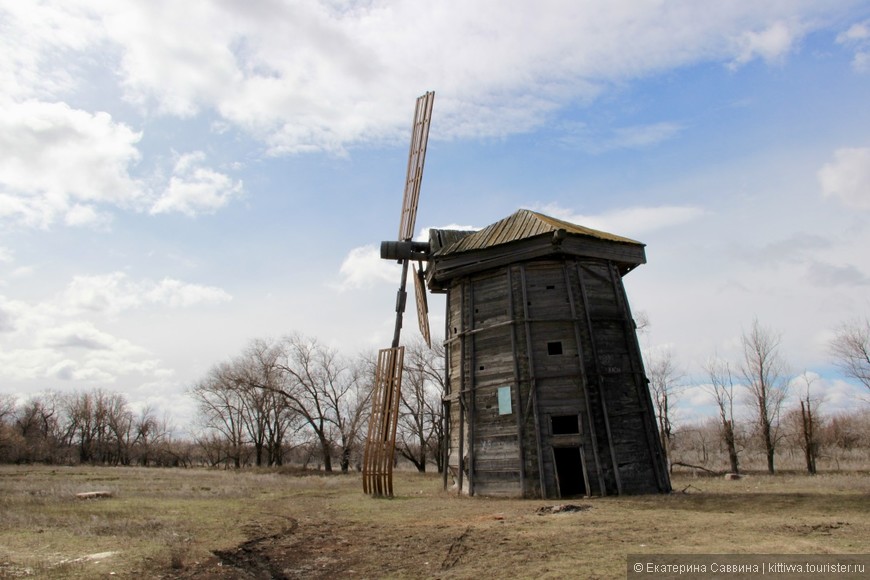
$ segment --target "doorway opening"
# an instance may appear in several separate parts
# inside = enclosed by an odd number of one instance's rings
[[[574,496],[587,495],[587,492],[582,469],[582,461],[579,447],[554,447],[553,451],[557,483],[560,497],[563,498]]]

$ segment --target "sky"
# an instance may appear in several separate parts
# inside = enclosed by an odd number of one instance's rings
[[[397,236],[415,98],[432,89],[436,94],[417,222],[418,237],[432,227],[481,228],[523,207],[645,242],[648,262],[625,277],[632,309],[650,321],[640,341],[651,354],[671,350],[685,377],[679,413],[688,420],[711,402],[700,388],[703,364],[712,356],[738,362],[741,337],[756,320],[781,338],[780,350],[794,376],[805,375],[830,412],[853,408],[863,392],[834,368],[826,345],[839,325],[870,314],[870,1],[792,0],[709,2],[686,0],[486,0],[234,1],[0,0],[0,254],[0,392],[25,398],[44,391],[73,392],[99,388],[125,394],[134,408],[151,405],[183,430],[192,423],[193,404],[185,392],[214,365],[240,353],[251,340],[301,332],[350,355],[390,346],[399,266],[378,259],[378,243]],[[444,328],[443,297],[430,300],[432,328]],[[404,337],[418,332],[410,310]]]

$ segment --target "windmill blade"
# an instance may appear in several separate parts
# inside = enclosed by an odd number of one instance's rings
[[[363,467],[363,483],[364,493],[376,496],[393,497],[392,474],[395,452],[395,443],[403,367],[404,347],[380,349],[372,393],[372,412],[369,420],[368,431],[364,452]]]
[[[430,330],[428,316],[428,306],[423,269],[422,264],[418,264],[414,277],[416,305],[419,328],[422,335],[427,345],[431,348]]]
[[[433,104],[434,100],[434,92],[430,91],[417,99],[415,113],[412,128],[412,137],[410,147],[400,223],[399,240],[406,241],[413,239],[421,183],[423,171]]]

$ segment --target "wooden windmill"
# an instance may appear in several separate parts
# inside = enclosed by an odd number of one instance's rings
[[[643,243],[577,225],[528,210],[521,210],[477,232],[431,230],[427,279],[431,292],[447,293],[446,348],[447,387],[444,397],[448,445],[443,485],[454,485],[459,493],[543,498],[670,491],[670,482],[657,433],[647,380],[622,277],[646,260]]]
[[[381,257],[402,263],[393,345],[379,352],[363,471],[365,493],[392,496],[392,472],[404,350],[399,341],[406,298],[405,286],[410,263],[417,262],[414,274],[420,330],[429,342],[425,287],[446,295],[446,391],[443,398],[446,438],[444,485],[465,494],[542,498],[670,491],[670,482],[656,428],[648,385],[622,277],[646,260],[643,243],[567,222],[525,209],[476,232],[430,229],[428,242],[412,241],[432,106],[432,92],[417,100],[398,242],[382,242]]]

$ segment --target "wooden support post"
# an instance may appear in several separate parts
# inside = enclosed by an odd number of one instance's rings
[[[476,390],[475,369],[474,326],[474,288],[472,280],[466,280],[463,290],[463,295],[468,299],[463,309],[463,313],[468,316],[468,320],[464,320],[463,329],[467,328],[469,332],[465,342],[465,358],[468,362],[465,369],[468,383],[467,387],[470,393],[470,401],[468,413],[468,430],[469,434],[468,457],[469,496],[473,496],[475,492],[475,462],[476,440],[475,426],[477,394]]]
[[[544,462],[538,406],[537,401],[535,368],[528,305],[528,295],[525,266],[520,264],[520,272],[523,306],[524,325],[529,368],[530,386],[530,398],[529,402],[532,408],[534,419],[539,478],[542,499],[547,498],[547,489],[544,468]]]
[[[507,302],[511,325],[511,349],[514,361],[513,369],[514,377],[513,388],[515,392],[514,403],[516,416],[518,451],[519,473],[519,480],[521,493],[524,498],[526,494],[525,474],[526,470],[524,444],[524,418],[520,388],[519,354],[517,346],[516,332],[517,332],[514,304],[512,268],[507,268]]]
[[[461,333],[459,342],[460,358],[459,381],[460,379],[458,405],[459,424],[458,462],[458,495],[462,494],[464,482],[464,469],[465,465],[464,456],[465,441],[466,437],[465,420],[465,416],[467,408],[465,398],[466,398],[465,357],[465,344],[466,336],[463,331],[462,324],[462,319],[460,316],[460,328],[458,329]],[[460,287],[460,313],[465,308],[464,289]]]
[[[577,271],[580,291],[584,306],[585,320],[590,338],[593,364],[596,380],[587,382],[587,388],[593,384],[597,385],[600,405],[605,426],[606,436],[610,454],[611,462],[618,494],[622,495],[622,484],[610,424],[608,408],[605,395],[603,378],[595,336],[596,332],[590,310],[590,304],[582,270],[583,266],[578,263]],[[602,491],[602,495],[607,495],[606,487]]]
[[[578,361],[581,377],[581,388],[584,398],[589,434],[598,480],[599,487],[603,496],[606,488],[598,451],[598,439],[591,407],[588,386],[589,381],[586,375],[583,362],[584,360],[582,336],[580,329],[580,320],[577,313],[576,302],[572,288],[570,273],[567,262],[563,262],[563,270],[573,324],[573,328],[578,351]],[[580,452],[587,494],[591,493],[587,468],[581,440]],[[575,270],[578,264],[574,260]]]

